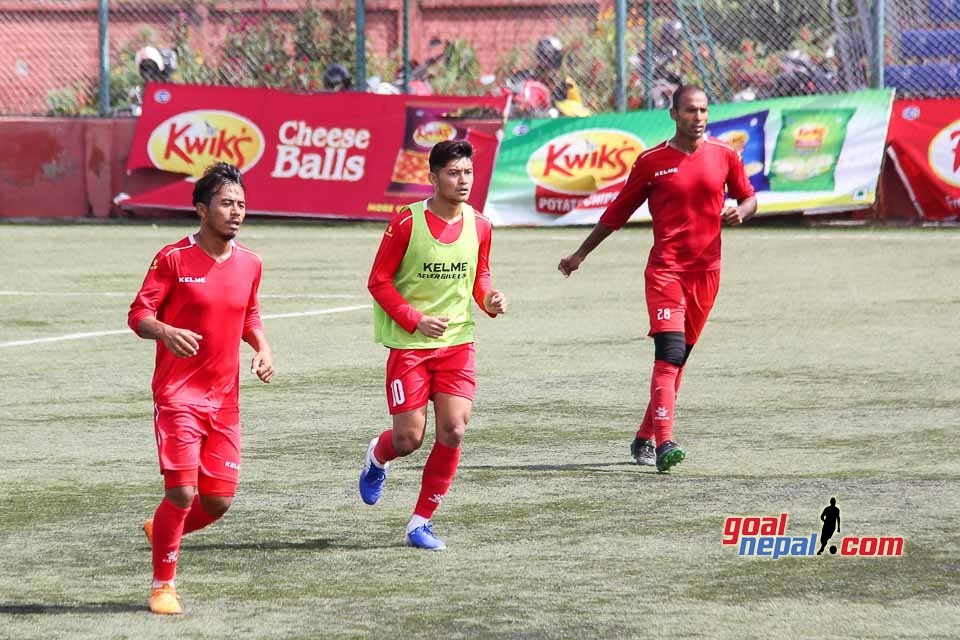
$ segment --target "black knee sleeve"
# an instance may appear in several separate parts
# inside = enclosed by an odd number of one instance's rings
[[[682,362],[681,367],[685,366],[687,360],[694,346],[693,344],[685,344],[685,350]]]
[[[655,360],[665,361],[678,367],[683,366],[687,353],[687,347],[683,332],[660,332],[653,335],[655,346]]]

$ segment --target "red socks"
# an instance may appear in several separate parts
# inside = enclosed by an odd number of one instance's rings
[[[376,461],[383,465],[399,457],[393,445],[393,430],[389,429],[381,433],[375,446],[373,454]]]
[[[196,494],[184,524],[183,535],[202,529],[218,520],[220,516],[215,517],[211,515],[204,510],[200,501],[200,495]]]
[[[451,448],[435,442],[427,461],[424,467],[421,488],[414,514],[429,520],[442,501],[451,485],[458,466],[461,448]]]
[[[639,429],[635,435],[639,438],[651,441],[656,440],[658,445],[661,441],[657,435],[655,429],[654,422],[651,416],[651,404],[648,403],[645,414]],[[676,397],[680,388],[684,370],[684,366],[677,370],[674,386],[674,392],[673,401],[675,406]],[[672,438],[672,419],[673,409],[671,406],[670,413],[671,417],[670,424],[670,434]],[[655,372],[657,363],[655,361]],[[668,363],[661,363],[667,365]]]
[[[672,439],[672,430],[677,389],[677,379],[681,368],[664,361],[655,360],[651,385],[650,414],[656,435],[657,444],[661,445],[665,442]]]
[[[184,524],[190,510],[181,508],[164,498],[155,512],[153,523],[153,579],[157,582],[172,582],[175,577],[180,546],[180,542],[184,531]]]

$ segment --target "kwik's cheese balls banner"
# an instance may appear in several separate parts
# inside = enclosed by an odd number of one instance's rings
[[[943,98],[939,99],[895,100],[890,126],[888,151],[894,167],[907,187],[909,195],[923,219],[934,221],[957,220],[960,216],[960,98]]]
[[[248,213],[364,219],[389,219],[401,206],[430,196],[434,191],[428,180],[428,154],[433,145],[444,140],[467,139],[474,144],[475,184],[469,204],[483,210],[505,117],[506,97],[476,97],[392,96],[358,93],[302,95],[267,89],[218,87],[150,83],[146,88],[143,111],[136,129],[127,169],[155,169],[184,175],[185,180],[122,200],[122,206],[192,210],[193,181],[213,162],[226,161],[239,167],[244,176]]]
[[[893,91],[877,90],[838,95],[808,96],[710,106],[708,133],[738,149],[743,159],[746,172],[757,193],[760,214],[795,212],[821,213],[866,208],[874,203],[893,98]],[[595,223],[623,186],[638,155],[672,136],[675,128],[667,110],[607,114],[575,119],[509,120],[496,165],[485,212],[497,225],[558,225]],[[630,220],[650,219],[644,204]]]

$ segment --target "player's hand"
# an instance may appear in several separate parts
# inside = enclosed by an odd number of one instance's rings
[[[501,292],[494,290],[487,293],[484,300],[484,307],[488,313],[501,314],[506,313],[508,305],[505,297]]]
[[[197,355],[202,336],[189,330],[170,326],[166,326],[160,338],[168,350],[178,357],[191,357]]]
[[[424,335],[431,338],[438,338],[442,336],[449,323],[449,317],[436,317],[423,315],[417,324],[417,329]]]
[[[273,362],[273,356],[271,350],[267,349],[259,352],[253,357],[251,364],[251,373],[257,375],[260,380],[265,383],[270,383],[275,373]]]
[[[743,224],[743,218],[738,207],[734,206],[726,206],[721,212],[721,217],[724,223],[733,226]]]
[[[577,270],[583,261],[585,259],[576,253],[561,259],[557,269],[566,277],[569,277],[573,272]]]

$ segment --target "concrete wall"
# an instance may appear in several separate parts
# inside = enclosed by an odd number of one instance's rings
[[[126,215],[113,205],[113,198],[122,191],[135,193],[180,179],[179,177],[157,172],[143,172],[128,177],[125,169],[136,121],[131,119],[0,118],[0,217],[51,218],[103,218],[112,215]]]

